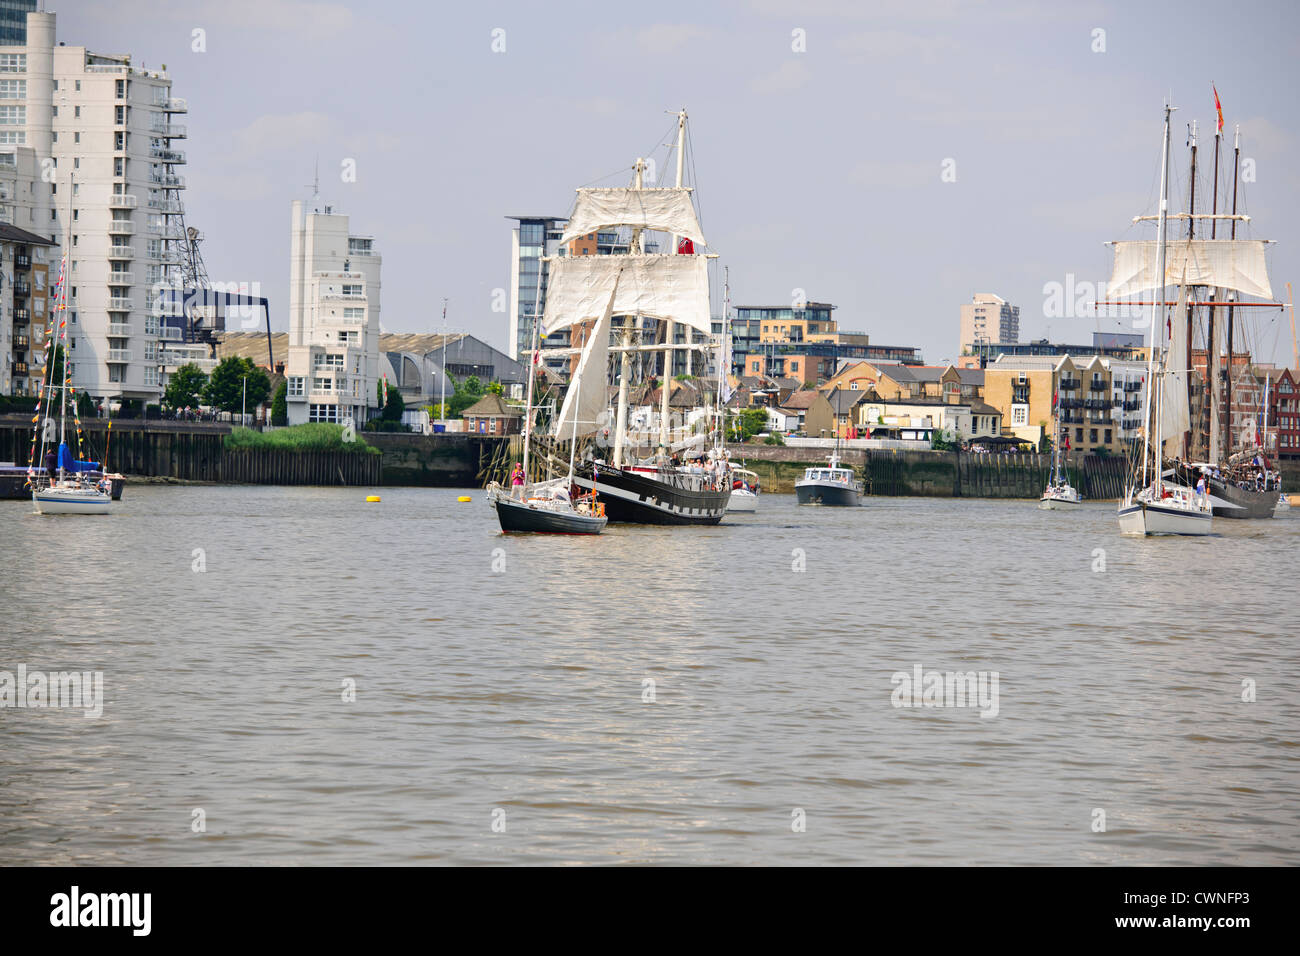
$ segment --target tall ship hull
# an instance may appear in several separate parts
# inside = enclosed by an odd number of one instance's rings
[[[588,491],[595,490],[604,505],[607,518],[612,522],[666,525],[716,525],[726,513],[731,493],[729,488],[715,489],[701,476],[637,468],[617,468],[610,465],[593,466],[589,464],[579,467],[574,480],[579,487]]]
[[[1273,517],[1280,495],[1280,491],[1258,491],[1243,489],[1236,486],[1212,480],[1210,484],[1213,512],[1216,517],[1239,519],[1260,519]]]

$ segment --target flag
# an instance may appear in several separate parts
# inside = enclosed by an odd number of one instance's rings
[[[1217,117],[1217,122],[1216,135],[1222,135],[1223,132],[1224,122],[1221,104],[1219,97],[1217,93],[1217,89],[1212,83],[1212,87],[1214,94]]]
[[[678,239],[677,248],[677,253],[689,255],[694,254],[694,247],[692,239],[684,237]]]

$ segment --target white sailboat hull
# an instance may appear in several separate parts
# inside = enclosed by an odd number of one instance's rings
[[[98,514],[109,514],[112,508],[112,500],[110,494],[91,489],[54,487],[33,492],[33,500],[37,513],[44,515]]]
[[[1120,505],[1118,514],[1121,533],[1127,535],[1147,536],[1163,534],[1178,535],[1209,535],[1212,530],[1212,515],[1210,511],[1157,504],[1139,500]]]
[[[1074,499],[1068,499],[1044,496],[1039,501],[1038,506],[1040,510],[1078,510],[1081,506],[1081,501]]]
[[[733,490],[727,506],[727,513],[756,513],[758,506],[758,495],[746,490]]]

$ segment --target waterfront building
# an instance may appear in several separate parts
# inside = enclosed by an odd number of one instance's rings
[[[836,307],[828,303],[809,302],[801,306],[741,306],[736,308],[731,322],[732,346],[732,373],[738,376],[790,377],[810,386],[817,386],[832,378],[845,360],[893,361],[909,364],[921,364],[920,352],[916,348],[872,344],[867,333],[840,330],[831,314]]]
[[[40,362],[43,353],[45,329],[49,314],[49,286],[47,249],[55,244],[50,240],[12,225],[0,223],[0,272],[7,281],[0,281],[0,348],[4,349],[0,363],[0,395],[34,395],[41,380]],[[70,339],[67,361],[75,362],[74,339]]]
[[[27,41],[27,14],[36,11],[38,4],[37,0],[3,0],[0,4],[0,46],[14,46],[25,45]]]
[[[329,205],[309,211],[302,200],[292,202],[289,302],[289,334],[285,368],[289,423],[353,421],[359,425],[371,417],[370,409],[378,407],[381,259],[370,236],[352,235],[349,216],[335,212]]]
[[[490,392],[462,413],[465,432],[496,436],[519,433],[524,413],[523,408],[507,403],[502,395]]]
[[[508,314],[508,346],[510,357],[517,361],[528,354],[532,346],[534,317],[543,314],[549,265],[542,258],[558,256],[563,226],[567,217],[509,216],[519,224],[511,232],[511,265]],[[554,342],[547,339],[546,347],[563,347],[558,339]],[[558,369],[563,360],[556,360],[548,365]]]
[[[963,354],[983,346],[998,344],[1013,344],[1019,342],[1019,307],[1012,305],[997,295],[990,293],[977,293],[972,297],[972,301],[960,306],[960,337],[959,352]]]
[[[39,166],[49,159],[52,178],[47,208],[31,208],[38,222],[15,223],[38,234],[53,233],[68,252],[68,335],[76,340],[73,385],[97,398],[156,400],[161,391],[159,372],[160,321],[150,302],[150,290],[159,284],[179,284],[183,236],[183,177],[176,172],[186,155],[173,144],[187,133],[173,118],[186,111],[185,101],[171,96],[171,81],[164,71],[135,68],[128,54],[98,54],[82,46],[57,44],[54,13],[28,12],[23,40],[0,44],[0,154],[14,152],[12,164],[23,165],[20,147],[30,147]]]
[[[957,362],[959,367],[983,368],[1003,355],[1015,358],[1033,356],[1059,357],[1069,355],[1093,354],[1120,360],[1145,360],[1146,352],[1141,335],[1124,335],[1094,332],[1092,344],[1075,344],[1053,343],[1044,338],[1027,343],[991,343],[966,349]]]
[[[855,431],[860,421],[858,406],[873,399],[874,392],[866,391],[839,390],[827,393],[819,390],[810,403],[804,417],[804,431],[808,438],[849,438],[851,431]]]
[[[1300,459],[1300,370],[1282,369],[1274,379],[1270,392],[1270,432],[1276,434],[1277,439],[1275,447],[1277,456],[1284,459]]]
[[[963,402],[924,398],[895,400],[872,394],[867,400],[856,405],[858,437],[929,440],[936,429],[948,439],[976,443],[983,439],[994,439],[1001,435],[1001,412],[977,399]]]
[[[1001,356],[985,369],[985,401],[1002,413],[1005,428],[1011,435],[1036,443],[1046,434],[1051,435],[1054,396],[1059,396],[1060,423],[1070,438],[1070,451],[1079,454],[1121,454],[1141,435],[1143,391],[1147,365],[1138,361],[1127,361],[1097,354],[1072,356]]]

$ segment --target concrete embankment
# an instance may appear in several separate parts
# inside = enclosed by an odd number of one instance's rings
[[[1038,498],[1052,468],[1050,454],[983,454],[921,450],[870,449],[845,449],[840,453],[843,464],[854,469],[864,481],[868,494],[904,496],[1016,498]],[[829,449],[799,447],[733,444],[728,446],[733,462],[740,462],[760,476],[764,490],[789,494],[807,466],[825,463]],[[1067,467],[1071,482],[1090,499],[1119,498],[1123,493],[1126,465],[1122,458],[1087,456]]]

